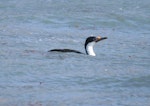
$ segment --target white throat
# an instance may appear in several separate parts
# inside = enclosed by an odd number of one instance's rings
[[[92,42],[88,44],[86,48],[87,54],[92,56],[96,56],[95,51],[94,53],[93,47],[95,44],[95,42]]]

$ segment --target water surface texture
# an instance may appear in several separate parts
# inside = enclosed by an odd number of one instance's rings
[[[3,106],[149,106],[150,104],[150,26],[150,0],[1,0],[0,3],[0,105]],[[47,53],[48,50],[56,48],[68,48],[78,50],[85,53],[84,46],[85,39],[91,35],[95,35],[108,36],[107,40],[102,41],[95,45],[96,57],[88,56],[83,54],[67,53]]]

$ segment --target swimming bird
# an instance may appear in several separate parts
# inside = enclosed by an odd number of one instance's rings
[[[96,36],[91,36],[87,38],[84,45],[86,54],[92,56],[96,56],[95,52],[94,51],[93,46],[98,42],[102,40],[107,39],[107,37],[103,37],[99,36],[95,37]],[[85,54],[81,52],[76,50],[68,49],[53,49],[48,51],[49,52],[71,52],[81,54]]]

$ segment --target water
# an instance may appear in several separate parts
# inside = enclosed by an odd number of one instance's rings
[[[0,105],[3,106],[149,106],[150,102],[150,45],[149,41],[150,37],[150,13],[149,0],[140,0],[142,1],[134,0],[112,0],[114,1],[106,0],[74,0],[76,1],[68,0],[30,0],[1,0],[0,3]],[[91,35],[95,35],[108,36],[107,40],[99,42],[95,47],[96,57],[71,53],[64,54],[56,53],[47,53],[48,50],[56,48],[70,48],[84,52],[84,42],[86,37]]]

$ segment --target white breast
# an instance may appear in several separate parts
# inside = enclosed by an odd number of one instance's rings
[[[86,48],[87,50],[88,55],[95,56],[96,56],[95,51],[94,53],[93,47],[95,44],[95,42],[92,42],[88,44]]]

